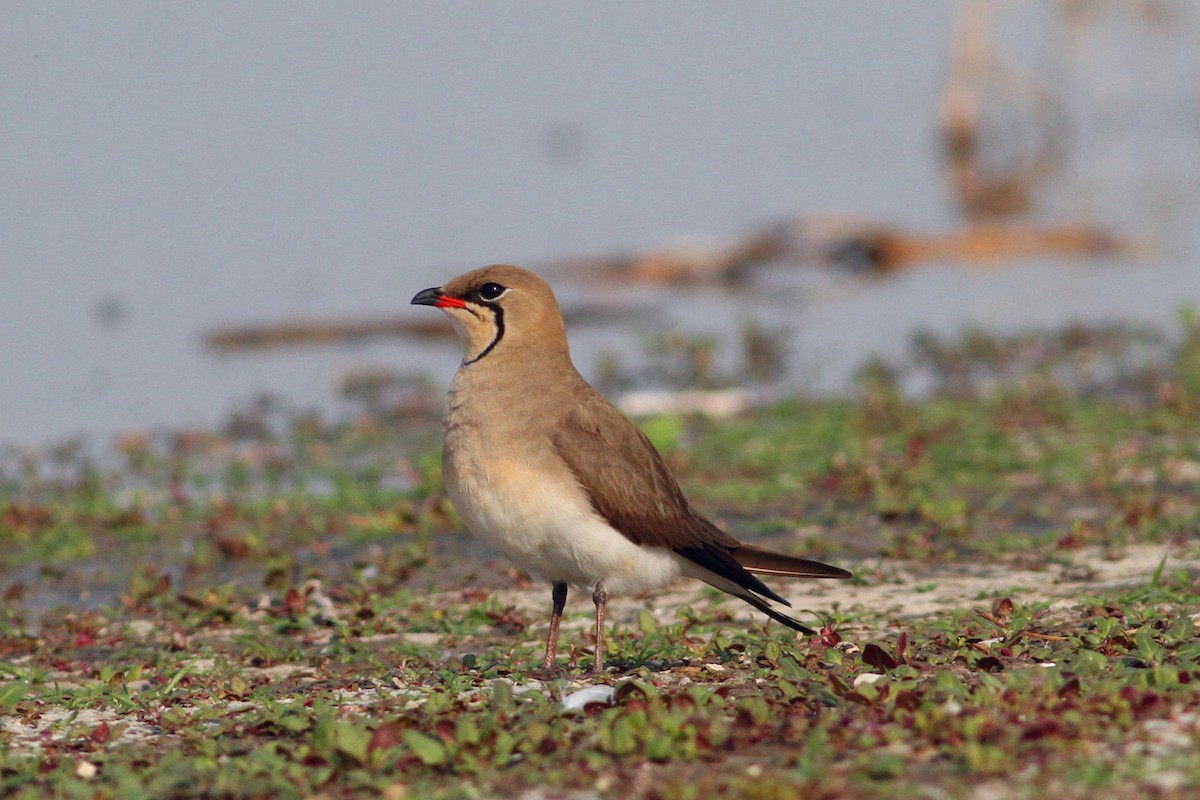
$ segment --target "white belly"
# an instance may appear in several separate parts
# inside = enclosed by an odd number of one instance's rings
[[[591,507],[582,490],[565,471],[561,480],[545,480],[546,469],[535,470],[521,461],[489,459],[489,469],[485,472],[469,457],[447,458],[445,474],[448,493],[455,508],[472,533],[533,574],[552,582],[561,582],[589,591],[601,580],[610,593],[636,592],[663,586],[681,574],[680,558],[668,549],[638,546],[607,524]]]

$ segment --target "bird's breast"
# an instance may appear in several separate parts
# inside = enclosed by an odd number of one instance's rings
[[[638,591],[661,586],[679,575],[678,557],[666,549],[637,546],[599,516],[573,474],[554,452],[548,437],[528,427],[509,431],[491,420],[454,409],[453,402],[444,429],[443,473],[448,495],[461,519],[473,534],[528,571],[550,581],[561,581],[579,587],[591,587],[603,579],[610,592]]]

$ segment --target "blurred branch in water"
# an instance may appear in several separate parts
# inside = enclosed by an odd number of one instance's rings
[[[443,319],[417,319],[391,316],[385,317],[353,319],[301,320],[273,323],[239,325],[216,329],[204,334],[205,343],[210,349],[226,351],[308,346],[383,338],[413,337],[443,339],[453,339],[455,335],[452,327]],[[604,324],[636,316],[644,316],[645,311],[634,309],[585,306],[565,310],[564,316],[568,324]]]
[[[811,263],[881,274],[915,267],[927,262],[952,262],[993,266],[1020,259],[1049,256],[1065,257],[1128,256],[1146,252],[1148,245],[1092,225],[1078,223],[1056,224],[1016,223],[973,224],[947,233],[913,233],[878,222],[833,215],[813,215],[784,221],[761,228],[729,243],[691,244],[624,255],[614,255],[549,262],[543,266],[583,279],[608,283],[631,282],[648,284],[741,283],[758,267],[788,263]]]
[[[603,282],[617,282],[630,281],[655,284],[681,284],[719,281],[736,282],[744,279],[753,267],[769,262],[794,259],[803,242],[797,237],[793,222],[787,221],[765,227],[730,242],[715,244],[694,243],[639,253],[565,259],[547,263],[545,267],[585,279],[597,279]]]
[[[880,223],[841,216],[815,215],[774,223],[726,244],[680,246],[631,254],[572,259],[545,263],[541,267],[581,279],[613,284],[627,283],[681,285],[703,283],[739,284],[748,280],[754,268],[785,263],[816,263],[879,275],[909,269],[932,261],[994,266],[1008,261],[1046,256],[1073,257],[1132,255],[1148,250],[1146,244],[1085,224],[1040,225],[1031,223],[979,224],[940,234],[911,233]],[[227,351],[306,346],[380,338],[410,337],[452,339],[454,330],[442,319],[387,317],[353,319],[305,320],[232,326],[205,333],[205,344],[214,350]],[[610,323],[645,315],[640,309],[586,306],[565,309],[564,316],[569,325]]]
[[[440,319],[422,320],[398,318],[378,318],[374,319],[310,321],[297,321],[239,326],[219,329],[205,334],[205,341],[210,348],[222,350],[257,349],[351,341],[385,337],[412,336],[435,338],[447,338],[453,336],[453,331]]]
[[[858,266],[877,273],[892,272],[915,267],[924,262],[959,262],[980,266],[996,266],[1006,262],[1039,257],[1070,257],[1129,256],[1149,251],[1149,243],[1122,237],[1098,227],[1081,224],[1046,225],[1009,223],[1005,224],[978,224],[941,234],[914,234],[894,229],[865,230],[856,236],[836,243],[829,253],[830,259],[849,266]]]

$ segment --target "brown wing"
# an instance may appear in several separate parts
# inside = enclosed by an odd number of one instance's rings
[[[785,604],[786,600],[774,592],[738,562],[733,554],[741,544],[693,511],[660,455],[642,432],[598,394],[571,410],[550,434],[554,448],[586,492],[594,509],[615,529],[639,545],[668,548],[704,568],[748,590]]]

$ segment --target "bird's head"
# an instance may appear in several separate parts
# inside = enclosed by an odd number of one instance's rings
[[[534,273],[515,266],[493,265],[457,276],[442,286],[423,290],[414,296],[410,303],[438,307],[448,314],[464,346],[464,365],[473,364],[493,354],[522,351],[567,353],[565,328],[556,299],[549,285]]]

